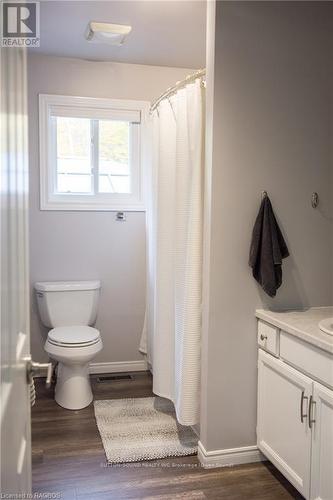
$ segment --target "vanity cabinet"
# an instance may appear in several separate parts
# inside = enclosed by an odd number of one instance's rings
[[[260,349],[259,353],[258,386],[258,413],[257,434],[258,446],[265,456],[274,463],[285,476],[304,496],[308,496],[310,481],[311,451],[311,430],[308,425],[307,413],[309,400],[312,393],[312,383],[311,379]]]
[[[333,389],[330,385],[333,371],[333,356],[329,357],[332,373],[328,373],[326,380],[316,380],[312,375],[312,368],[317,373],[322,373],[326,376],[326,371],[320,371],[316,365],[318,355],[327,355],[305,341],[302,346],[306,350],[304,361],[307,369],[302,371],[302,359],[293,366],[288,360],[295,357],[293,349],[289,352],[289,348],[284,347],[282,359],[279,348],[283,345],[281,334],[288,339],[289,335],[275,328],[274,341],[272,343],[272,331],[263,322],[259,321],[258,328],[258,402],[257,425],[257,443],[260,450],[282,473],[307,500],[333,500]],[[271,334],[266,349],[265,338],[267,332]]]
[[[333,391],[317,383],[314,383],[313,397],[314,405],[314,413],[313,417],[315,421],[312,430],[312,449],[311,480],[311,499],[326,500],[333,499]]]

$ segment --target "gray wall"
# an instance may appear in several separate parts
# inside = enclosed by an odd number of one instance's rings
[[[333,36],[330,34],[333,33],[333,3],[330,3],[329,24],[330,24],[329,47],[330,47],[329,56],[329,60],[328,64],[330,71],[330,132],[331,154],[331,214],[331,218],[333,222]],[[331,253],[332,257],[331,261],[332,265],[332,280],[331,278],[332,286],[332,304],[333,302],[333,224],[332,222],[331,237]]]
[[[151,101],[167,88],[194,70],[188,69],[94,62],[30,54],[28,61],[29,124],[30,172],[30,267],[31,287],[35,281],[58,280],[78,280],[99,279],[103,282],[97,324],[103,338],[104,348],[95,360],[97,362],[128,361],[141,359],[138,348],[145,306],[145,213],[128,213],[126,223],[116,222],[114,212],[55,212],[39,210],[38,108],[38,93],[43,93],[145,100]],[[31,346],[33,358],[37,360],[47,359],[43,348],[46,331],[41,325],[38,316],[35,299],[32,293],[31,330]]]
[[[330,277],[332,262],[331,230],[332,226],[330,174],[332,169],[330,123],[328,54],[328,4],[317,2],[220,2],[216,3],[214,100],[214,115],[209,116],[208,130],[213,126],[212,151],[211,205],[207,207],[211,221],[210,242],[205,244],[209,255],[205,265],[207,293],[204,298],[203,383],[202,392],[201,441],[207,450],[232,448],[255,444],[257,360],[255,311],[256,307],[284,308],[332,305],[332,283]],[[267,190],[292,255],[283,264],[284,281],[276,299],[270,300],[261,291],[252,277],[248,262],[249,248],[253,224],[260,204],[262,190]],[[319,191],[321,209],[313,210],[310,203],[312,191]],[[209,102],[212,85],[207,90]]]

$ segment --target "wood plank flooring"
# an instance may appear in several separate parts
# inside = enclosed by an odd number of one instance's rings
[[[272,500],[303,499],[296,491],[269,462],[206,470],[201,467],[196,457],[184,457],[129,464],[123,464],[111,466],[106,463],[104,451],[96,425],[92,405],[80,411],[65,410],[57,405],[53,398],[53,391],[44,389],[44,379],[39,379],[36,384],[37,394],[37,401],[32,410],[33,484],[33,492],[38,493],[57,493],[59,498],[66,500],[107,500],[138,499],[171,500],[175,499]],[[144,397],[152,395],[151,375],[147,372],[132,373],[132,380],[121,380],[98,383],[96,375],[92,377],[92,385],[95,399],[108,399],[128,397]]]

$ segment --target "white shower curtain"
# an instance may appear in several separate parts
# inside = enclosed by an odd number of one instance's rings
[[[174,402],[178,421],[184,425],[195,425],[199,418],[201,316],[202,268],[203,202],[203,136],[204,90],[201,80],[197,79],[168,99],[163,99],[153,114],[153,138],[152,185],[147,217],[148,223],[148,265],[147,308],[144,332],[141,343],[141,350],[146,351],[153,370],[153,392]]]

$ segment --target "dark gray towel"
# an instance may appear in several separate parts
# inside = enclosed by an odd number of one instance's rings
[[[264,290],[270,297],[274,297],[278,288],[282,285],[282,259],[288,257],[289,253],[288,249],[276,220],[269,197],[266,195],[262,201],[260,208],[253,230],[250,252],[249,264],[252,269],[254,277]]]

